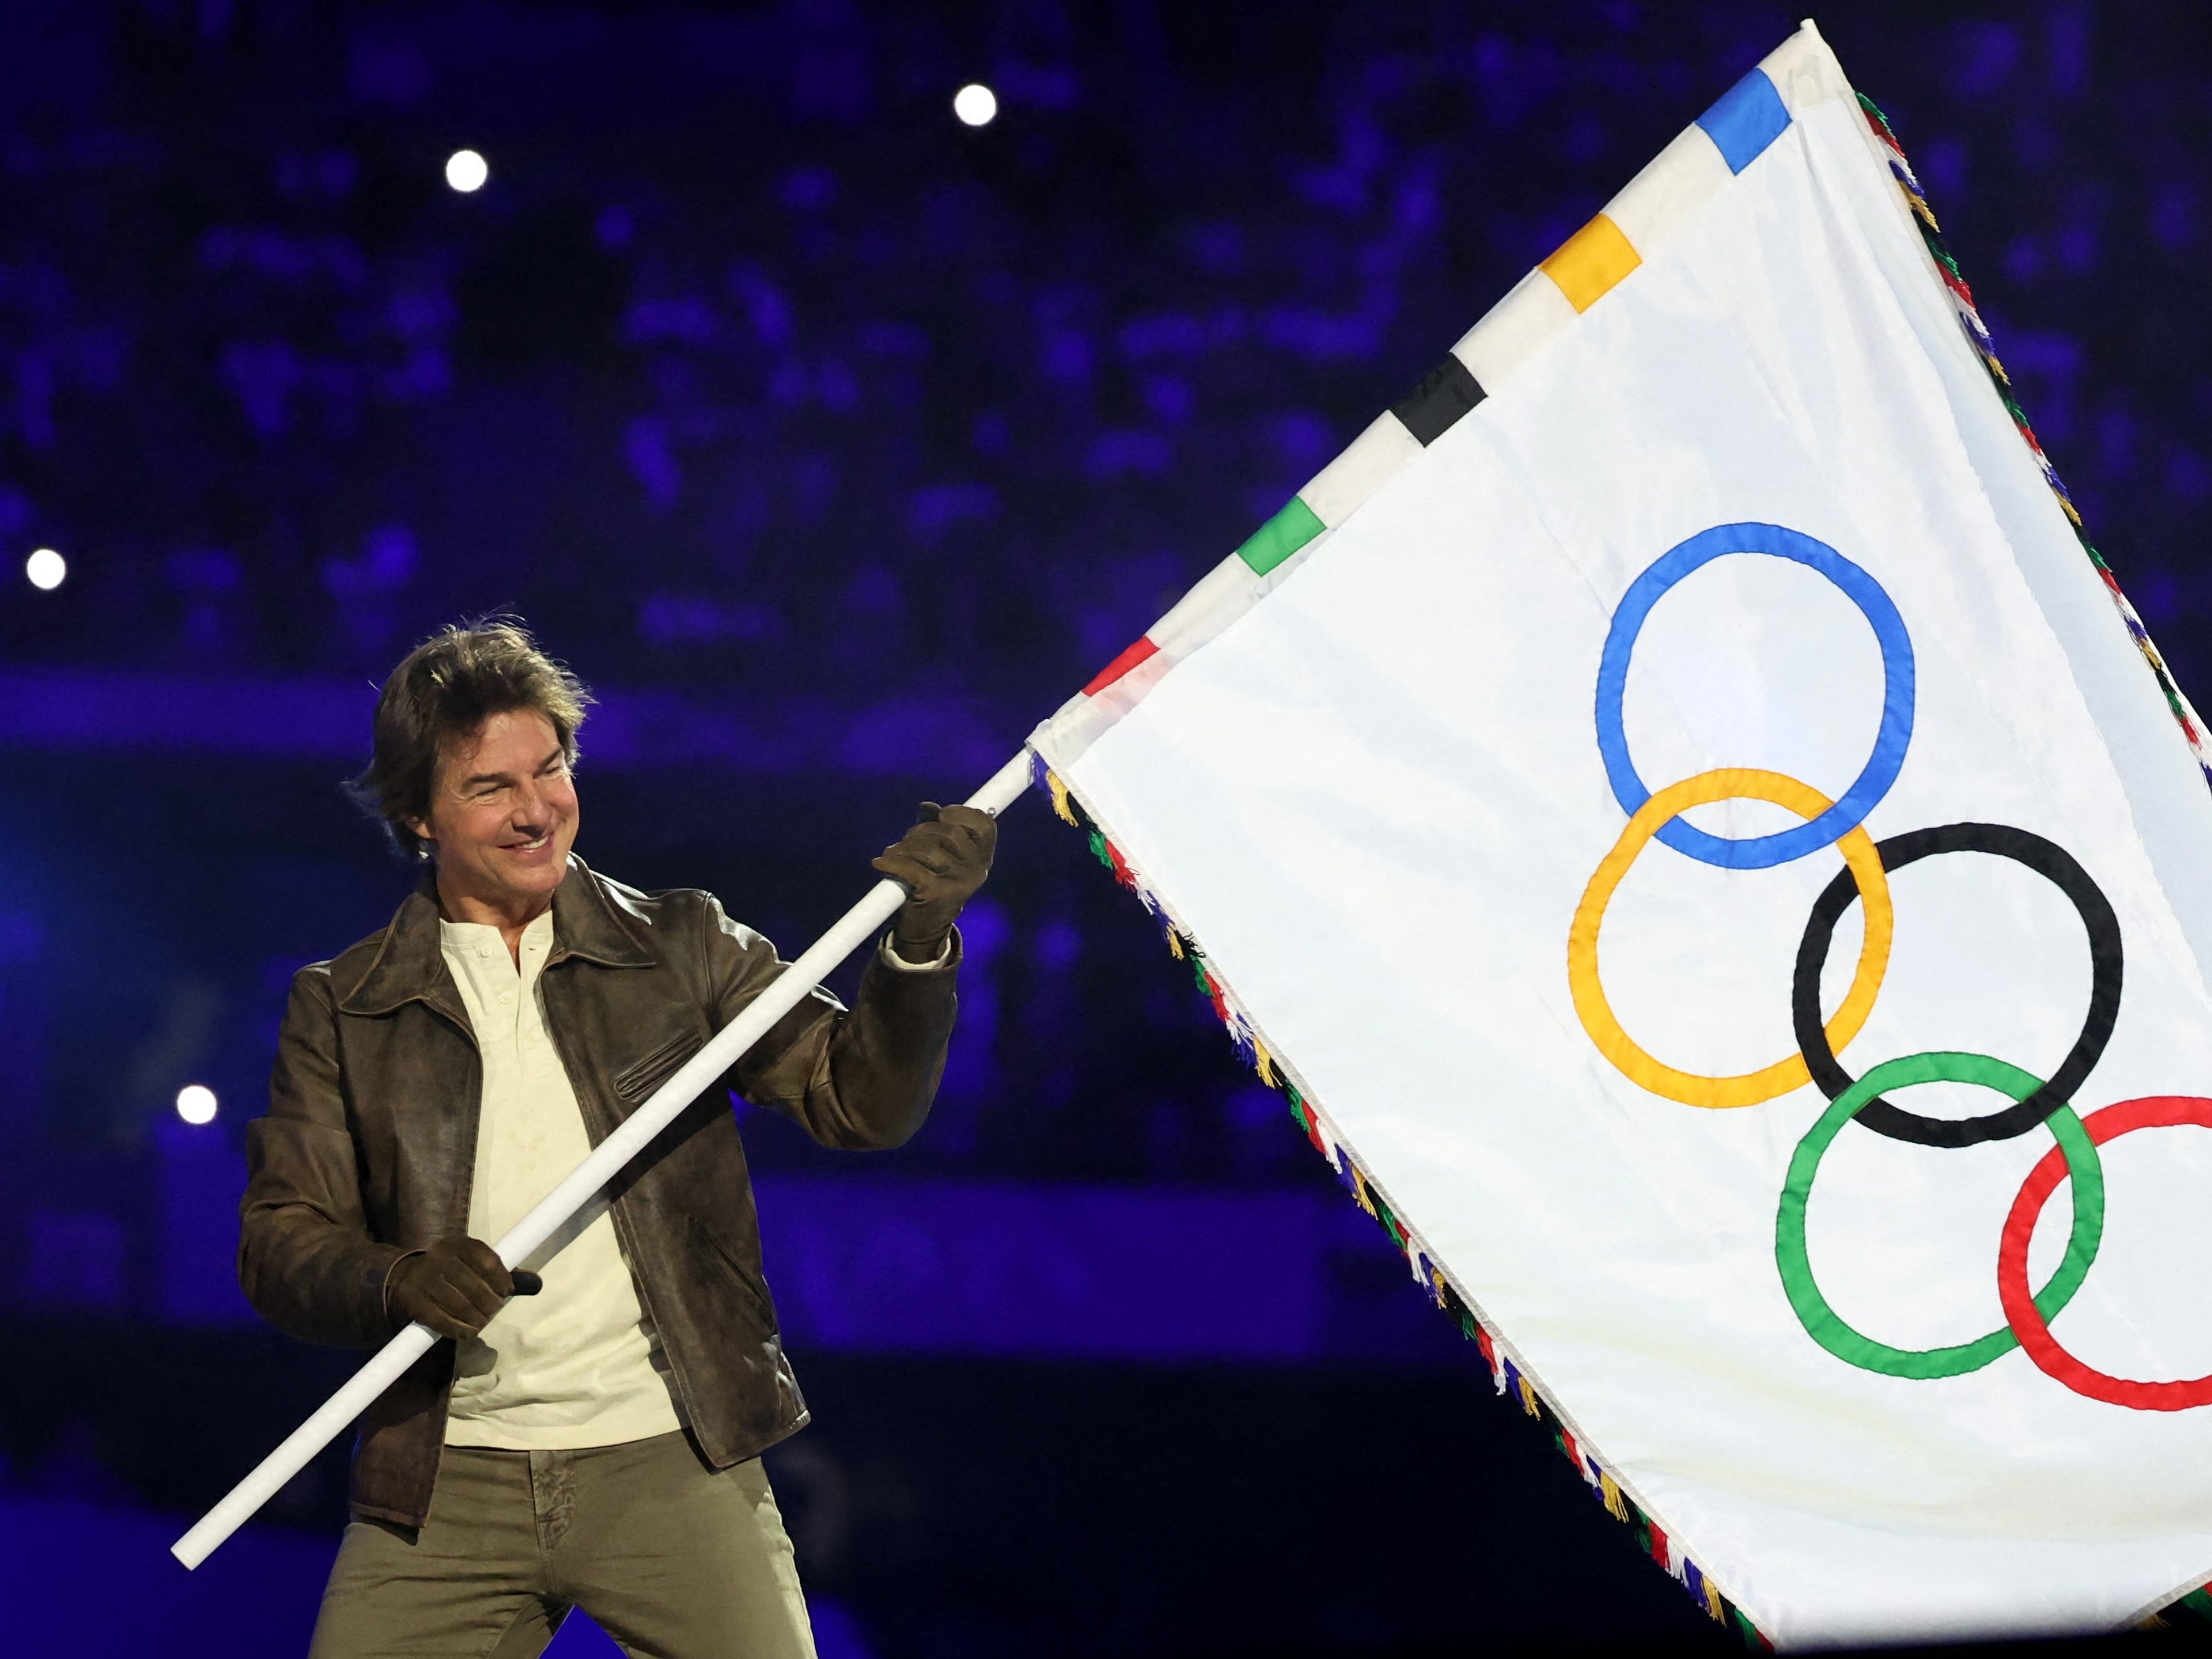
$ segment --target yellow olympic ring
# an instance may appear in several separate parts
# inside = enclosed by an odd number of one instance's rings
[[[1655,793],[1635,814],[1590,879],[1571,924],[1568,950],[1569,985],[1577,1013],[1595,1047],[1630,1080],[1658,1095],[1695,1107],[1726,1109],[1765,1103],[1810,1082],[1809,1070],[1802,1053],[1748,1074],[1712,1078],[1677,1070],[1651,1057],[1625,1032],[1609,1006],[1600,978],[1597,948],[1600,927],[1612,896],[1644,847],[1667,823],[1691,807],[1730,799],[1765,799],[1811,821],[1833,805],[1811,787],[1778,773],[1753,769],[1719,769],[1694,776]],[[1862,1029],[1881,988],[1892,942],[1894,917],[1881,857],[1863,827],[1855,827],[1834,843],[1853,876],[1863,903],[1863,939],[1853,981],[1841,1006],[1825,1027],[1832,1049],[1839,1052]]]

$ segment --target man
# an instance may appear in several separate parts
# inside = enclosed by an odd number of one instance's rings
[[[573,769],[587,693],[513,623],[448,629],[410,653],[385,684],[374,714],[373,761],[353,787],[425,873],[386,928],[295,978],[264,1117],[251,1126],[239,1267],[245,1291],[264,1318],[306,1340],[374,1346],[411,1320],[448,1337],[365,1414],[355,1455],[349,1524],[313,1642],[315,1658],[536,1655],[580,1604],[629,1652],[684,1658],[812,1655],[812,1641],[787,1536],[758,1456],[808,1419],[777,1336],[744,1153],[728,1103],[711,1090],[536,1258],[543,1292],[526,1297],[489,1245],[781,971],[775,949],[696,890],[643,894],[597,874],[572,854],[580,810]],[[732,1069],[728,1085],[835,1147],[895,1147],[919,1129],[933,1097],[955,1013],[958,911],[987,876],[996,830],[984,812],[924,804],[923,820],[873,863],[911,893],[871,959],[850,1012],[820,990],[787,1015]]]

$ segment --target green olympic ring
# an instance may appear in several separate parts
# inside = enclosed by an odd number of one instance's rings
[[[1776,1255],[1785,1292],[1805,1331],[1832,1355],[1862,1369],[1893,1376],[1922,1380],[1960,1376],[1978,1370],[2020,1345],[2009,1325],[1963,1345],[1917,1351],[1890,1346],[1862,1334],[1834,1312],[1816,1285],[1806,1243],[1806,1209],[1822,1156],[1842,1128],[1863,1107],[1889,1089],[1943,1080],[1985,1086],[2022,1102],[2043,1086],[2044,1080],[2001,1060],[1973,1054],[1936,1051],[1878,1063],[1836,1098],[1801,1141],[1790,1160],[1777,1221]],[[2063,1261],[2033,1303],[2046,1322],[2064,1307],[2082,1283],[2100,1249],[2106,1206],[2100,1154],[2071,1105],[2061,1104],[2044,1124],[2056,1137],[2072,1179],[2073,1224]]]

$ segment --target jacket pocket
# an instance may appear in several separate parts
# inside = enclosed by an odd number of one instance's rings
[[[704,1045],[704,1039],[692,1034],[684,1034],[655,1048],[622,1071],[612,1080],[617,1094],[632,1103],[641,1103]]]

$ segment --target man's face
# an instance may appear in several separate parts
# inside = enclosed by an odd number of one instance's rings
[[[442,750],[434,780],[429,814],[409,826],[434,842],[441,893],[506,912],[538,909],[562,880],[579,823],[579,804],[571,773],[550,720],[533,709],[492,714],[471,736],[452,741]]]

